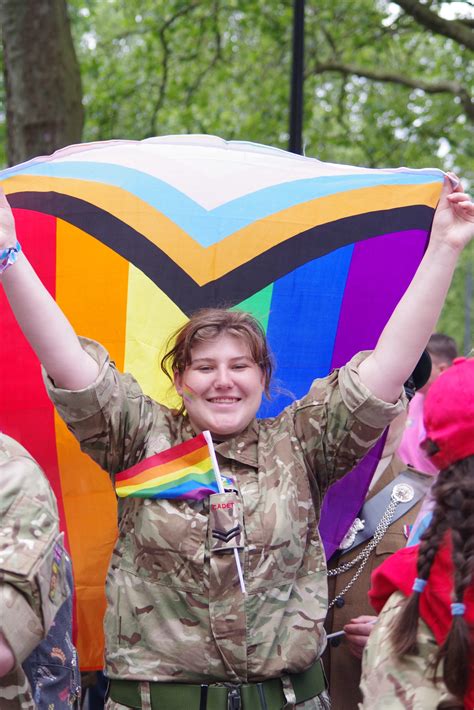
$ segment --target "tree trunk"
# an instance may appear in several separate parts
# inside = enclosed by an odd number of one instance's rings
[[[8,164],[12,165],[41,154],[48,154],[66,145],[81,141],[83,122],[82,93],[80,71],[73,44],[65,0],[0,0],[0,17],[4,55],[4,67],[6,102]]]

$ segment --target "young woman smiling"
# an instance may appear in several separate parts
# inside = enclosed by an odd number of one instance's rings
[[[263,393],[268,393],[272,368],[264,333],[250,314],[214,309],[199,312],[180,330],[162,364],[184,400],[180,411],[172,411],[146,396],[131,375],[119,373],[101,344],[78,338],[17,247],[13,217],[4,197],[0,211],[0,248],[3,252],[3,285],[19,323],[44,366],[48,393],[83,449],[113,477],[154,454],[191,440],[202,430],[211,430],[221,472],[232,480],[232,492],[223,494],[235,516],[232,536],[215,540],[217,501],[161,500],[128,497],[121,501],[119,535],[107,580],[106,667],[111,683],[107,709],[131,708],[180,710],[184,707],[213,710],[296,707],[311,710],[329,706],[319,659],[326,643],[322,624],[327,610],[326,564],[318,529],[321,501],[329,485],[355,466],[404,406],[403,385],[417,363],[438,318],[460,252],[472,238],[474,230],[474,203],[447,177],[435,216],[429,247],[412,282],[386,326],[373,353],[358,353],[346,366],[313,383],[308,394],[271,419],[255,419]],[[233,554],[238,549],[244,573],[246,593],[241,590]]]

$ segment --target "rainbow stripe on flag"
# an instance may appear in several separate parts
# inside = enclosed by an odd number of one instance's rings
[[[118,497],[137,497],[159,499],[188,499],[199,500],[211,494],[219,492],[219,487],[207,441],[203,433],[192,439],[143,460],[137,464],[115,475],[115,489]]]

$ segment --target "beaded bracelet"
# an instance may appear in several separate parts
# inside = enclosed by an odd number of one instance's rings
[[[17,241],[16,245],[12,247],[9,247],[0,252],[0,274],[1,274],[12,265],[17,261],[19,253],[21,252],[21,244]]]

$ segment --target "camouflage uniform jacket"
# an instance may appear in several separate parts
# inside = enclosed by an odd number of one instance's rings
[[[330,483],[351,469],[375,442],[388,422],[404,407],[403,401],[393,405],[375,399],[359,381],[356,364],[365,356],[359,355],[349,365],[314,383],[307,395],[284,410],[278,417],[253,421],[244,432],[215,446],[222,474],[233,478],[239,496],[244,542],[240,555],[248,594],[241,594],[234,556],[213,551],[209,523],[209,501],[161,501],[126,497],[119,505],[119,536],[112,558],[107,585],[108,607],[105,620],[107,672],[112,678],[191,682],[222,681],[239,682],[256,681],[303,670],[319,657],[325,644],[323,625],[327,606],[326,564],[318,529],[321,500]],[[144,395],[136,381],[128,374],[119,373],[100,345],[83,339],[84,348],[99,362],[100,371],[96,383],[76,393],[58,389],[46,378],[50,397],[85,451],[112,476],[143,459],[195,436],[187,417],[178,415]]]
[[[400,611],[402,605],[406,598],[402,592],[394,592],[386,603],[370,636],[363,655],[361,685],[363,701],[358,707],[363,710],[373,710],[378,707],[387,710],[424,710],[437,707],[442,700],[447,700],[450,696],[442,679],[443,665],[439,665],[435,676],[433,672],[433,664],[438,648],[433,633],[421,617],[418,622],[418,654],[406,656],[402,658],[395,656],[390,641],[390,626]]]
[[[0,679],[0,706],[2,710],[61,709],[72,706],[55,695],[41,703],[30,685],[27,664],[43,645],[42,641],[48,633],[70,594],[67,578],[67,557],[59,531],[56,501],[47,479],[27,451],[10,437],[0,433],[0,629],[9,644],[17,663],[12,671]],[[61,647],[56,647],[56,664],[61,665]],[[69,700],[67,683],[65,701]],[[58,643],[64,643],[64,632]]]

